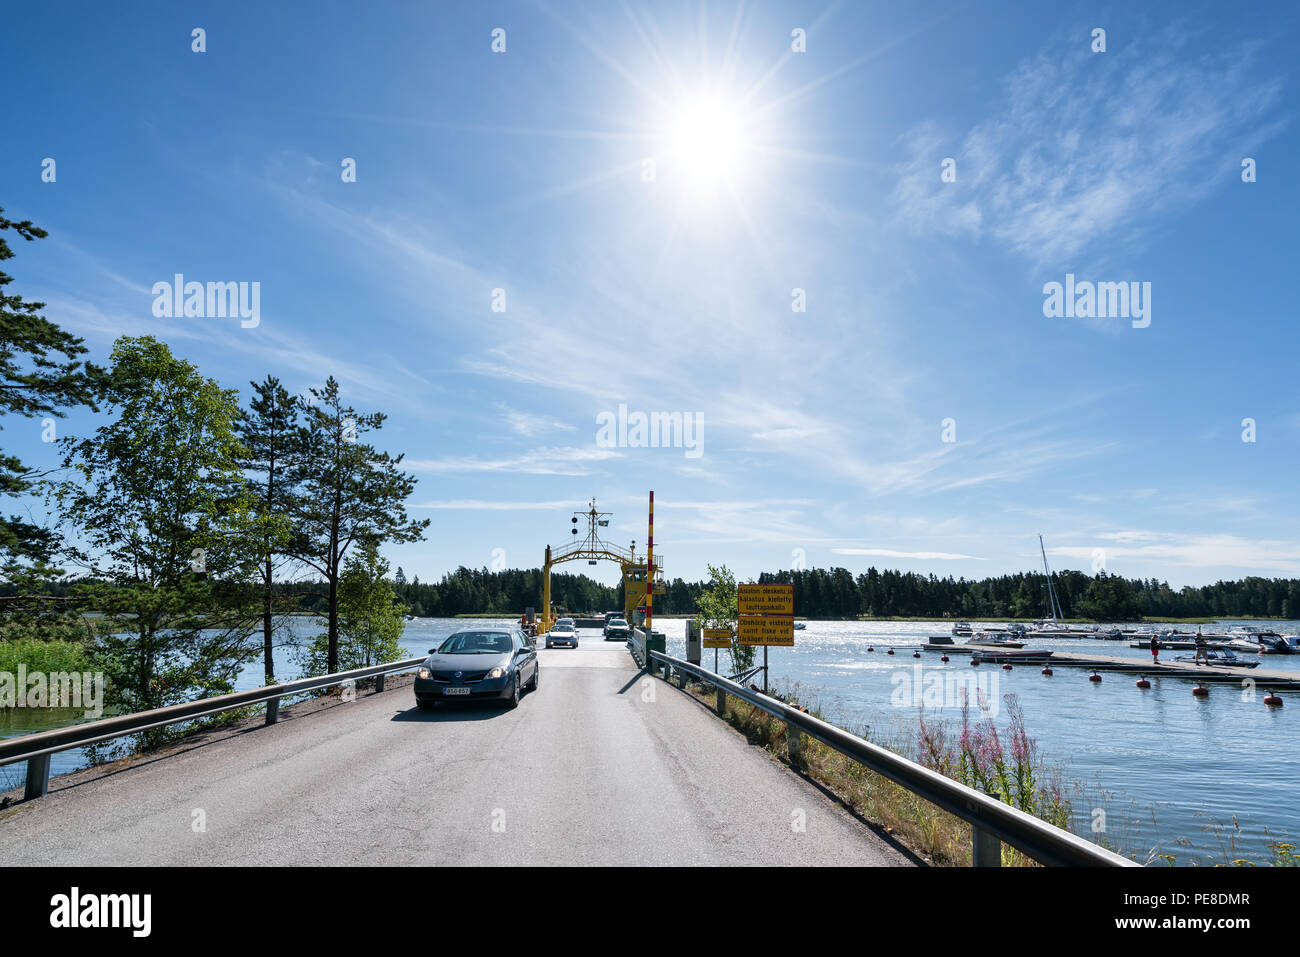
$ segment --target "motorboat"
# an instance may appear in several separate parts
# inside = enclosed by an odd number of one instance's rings
[[[1015,640],[1015,636],[1007,632],[988,632],[981,630],[974,633],[964,644],[973,645],[996,646],[1002,648],[1023,648],[1023,642]]]
[[[1260,652],[1264,654],[1300,654],[1300,635],[1284,635],[1273,638],[1262,638],[1260,644]]]
[[[972,650],[972,660],[1002,663],[1046,663],[1054,653],[1050,650],[1033,649],[1017,650],[983,649]]]
[[[1206,650],[1205,656],[1210,666],[1253,668],[1258,667],[1259,661],[1246,661],[1229,648]],[[1177,655],[1173,660],[1183,662],[1195,662],[1195,656]]]
[[[961,637],[968,638],[972,636],[973,630],[969,621],[959,621],[952,627],[951,631],[952,637]]]

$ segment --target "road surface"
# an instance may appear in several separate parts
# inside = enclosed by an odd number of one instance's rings
[[[513,711],[478,704],[421,713],[409,685],[295,716],[289,710],[279,724],[233,735],[104,775],[73,775],[52,779],[49,796],[0,811],[0,858],[10,865],[479,865],[906,865],[909,859],[674,687],[639,673],[622,642],[601,642],[598,632],[584,630],[580,649],[541,650],[540,686]]]

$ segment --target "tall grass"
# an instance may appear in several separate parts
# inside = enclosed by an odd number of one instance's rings
[[[94,671],[89,653],[83,643],[58,640],[21,639],[12,641],[0,641],[0,670],[16,674],[19,664],[24,664],[27,672],[52,672]]]
[[[848,729],[862,737],[1059,826],[1068,828],[1072,812],[1061,770],[1044,762],[1032,737],[1027,733],[1021,705],[1014,695],[1006,695],[1008,726],[1001,730],[989,716],[973,721],[969,708],[964,706],[960,728],[954,730],[921,716],[918,728],[910,730]],[[851,810],[885,831],[922,857],[938,865],[965,866],[971,861],[971,825],[823,744],[804,735],[802,763],[795,769],[821,784]],[[776,759],[787,761],[785,723],[732,696],[727,696],[727,720],[756,745],[765,748]],[[822,717],[816,702],[795,686],[781,690],[788,704],[805,707],[812,716]],[[1035,866],[1035,862],[1010,846],[1003,845],[1002,862],[1005,866]],[[696,692],[702,701],[714,701],[712,688]]]

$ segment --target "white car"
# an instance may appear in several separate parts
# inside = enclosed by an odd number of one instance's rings
[[[576,627],[570,622],[561,621],[556,623],[545,636],[545,646],[548,650],[558,644],[567,644],[575,649],[578,645],[578,633]]]

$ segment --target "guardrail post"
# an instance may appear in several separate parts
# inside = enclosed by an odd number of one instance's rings
[[[666,649],[666,644],[663,638],[655,638],[653,632],[646,633],[645,649],[645,653],[647,660],[647,669],[651,675],[655,674],[656,663],[651,656],[652,651],[664,653]]]
[[[265,724],[269,725],[277,723],[280,699],[274,698],[267,701]]]
[[[787,754],[792,765],[800,766],[803,764],[804,750],[803,734],[800,729],[788,720],[785,724],[787,741]]]
[[[725,717],[727,712],[727,695],[725,689],[718,688],[716,692],[716,711],[720,717]]]
[[[375,691],[377,693],[382,693],[385,689],[385,675],[382,673],[376,676]]]
[[[1001,842],[997,836],[983,830],[976,824],[972,824],[972,867],[1001,867]],[[995,800],[1000,800],[998,795],[986,792],[989,797]]]
[[[47,793],[50,765],[50,753],[27,758],[26,778],[24,800],[29,800],[43,796]]]

